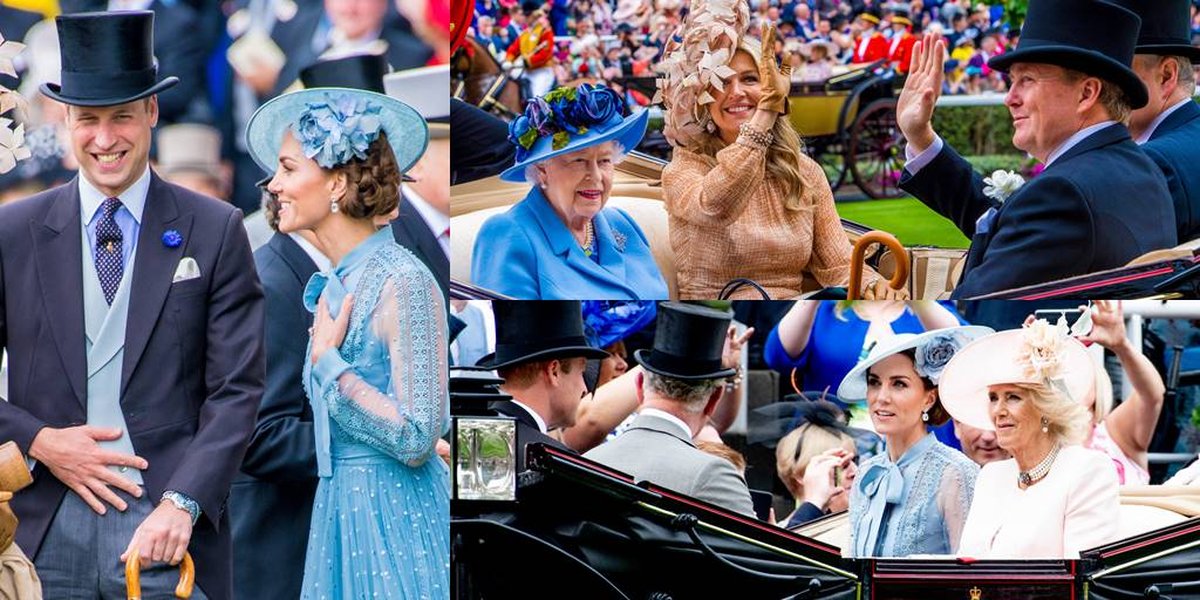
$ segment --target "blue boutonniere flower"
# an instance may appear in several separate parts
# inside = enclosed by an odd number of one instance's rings
[[[183,243],[183,237],[176,229],[171,229],[164,232],[161,239],[165,247],[170,248],[177,248]]]

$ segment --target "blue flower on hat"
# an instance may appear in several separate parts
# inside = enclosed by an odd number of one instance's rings
[[[540,98],[534,98],[527,103],[525,112],[510,123],[508,140],[517,147],[517,163],[525,160],[538,140],[547,137],[552,137],[552,150],[564,149],[571,141],[571,137],[587,134],[590,129],[605,130],[621,123],[625,115],[625,104],[620,94],[610,88],[589,84],[584,84],[576,88],[566,87],[558,88]]]
[[[169,248],[177,248],[183,243],[183,237],[176,229],[171,229],[164,232],[161,238],[164,245]]]
[[[365,99],[347,94],[328,93],[323,102],[306,102],[306,108],[292,128],[301,144],[305,156],[314,159],[322,168],[329,168],[349,162],[352,158],[366,159],[369,146],[379,137],[382,125],[379,115],[382,107]]]

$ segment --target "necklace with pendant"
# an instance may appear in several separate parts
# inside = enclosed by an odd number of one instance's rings
[[[1046,476],[1059,452],[1061,445],[1056,444],[1050,453],[1037,465],[1031,471],[1021,471],[1018,476],[1019,484],[1027,487],[1038,481]]]

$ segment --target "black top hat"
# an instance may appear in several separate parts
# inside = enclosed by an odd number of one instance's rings
[[[123,11],[110,13],[86,13],[58,16],[56,20],[61,56],[61,85],[46,82],[40,86],[41,92],[51,98],[69,105],[88,106],[112,106],[126,103],[159,93],[178,83],[178,78],[173,76],[158,81],[157,63],[153,51],[153,11]]]
[[[1015,50],[990,59],[988,65],[995,70],[1006,71],[1017,62],[1052,64],[1109,80],[1123,91],[1133,109],[1141,108],[1149,102],[1147,89],[1131,68],[1137,34],[1141,21],[1136,14],[1116,5],[1097,0],[1031,0],[1021,38]]]
[[[357,54],[317,62],[303,69],[300,73],[300,79],[305,88],[328,87],[341,87],[371,91],[381,94],[386,94],[382,78],[391,71],[385,56],[381,54]]]
[[[1111,0],[1117,4],[1137,14],[1142,20],[1135,50],[1137,54],[1150,54],[1187,57],[1193,64],[1200,63],[1200,48],[1191,45],[1190,18],[1191,0]]]
[[[494,301],[492,305],[496,328],[496,351],[480,359],[475,366],[485,369],[497,369],[535,361],[559,358],[578,357],[600,359],[608,357],[607,352],[589,345],[584,334],[581,305],[579,301]]]
[[[732,313],[692,304],[666,302],[661,304],[657,319],[654,345],[651,351],[642,349],[635,352],[635,359],[645,369],[659,375],[684,380],[718,379],[734,375],[737,370],[722,368],[721,361],[727,331],[732,318]]]

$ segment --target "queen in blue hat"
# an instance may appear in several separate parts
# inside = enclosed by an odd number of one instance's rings
[[[304,306],[315,315],[302,377],[312,410],[318,485],[314,501],[304,572],[304,598],[446,598],[449,578],[449,483],[447,466],[434,454],[437,440],[448,429],[447,380],[447,313],[439,283],[419,259],[395,242],[390,229],[377,229],[376,219],[388,217],[398,206],[401,175],[421,157],[429,138],[424,119],[410,106],[382,94],[343,88],[314,88],[277,97],[263,105],[248,122],[247,142],[254,160],[273,175],[267,189],[279,200],[279,232],[310,230],[332,262],[331,269],[314,274],[304,290]]]
[[[473,283],[516,299],[666,300],[668,287],[651,253],[647,237],[627,212],[607,205],[611,191],[615,164],[642,140],[649,116],[644,109],[628,115],[622,95],[604,86],[584,84],[576,88],[560,88],[529,102],[524,113],[510,124],[509,142],[516,146],[516,163],[501,174],[501,180],[533,184],[525,198],[506,212],[489,218],[483,225],[474,243],[471,272]]]

